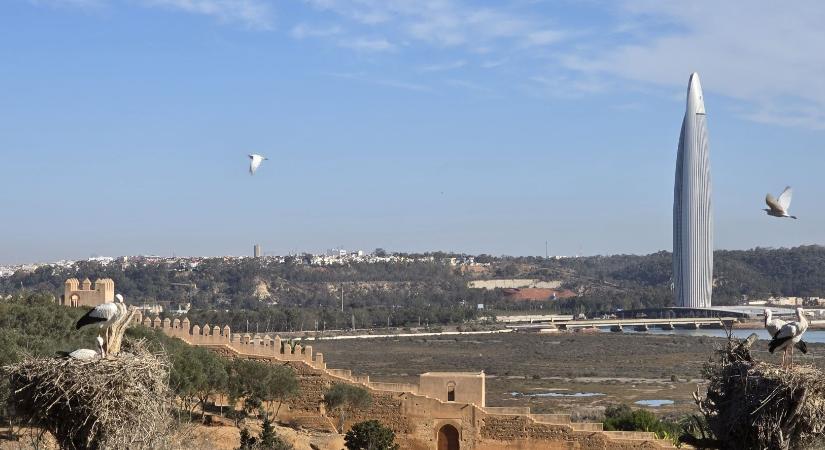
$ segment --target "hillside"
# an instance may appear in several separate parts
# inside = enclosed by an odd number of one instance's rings
[[[480,318],[475,305],[484,303],[486,311],[496,311],[552,308],[559,311],[597,312],[613,309],[671,305],[671,256],[667,251],[648,255],[621,255],[552,259],[533,257],[507,257],[477,256],[475,265],[450,265],[448,255],[440,253],[437,258],[415,259],[421,255],[399,255],[399,262],[361,263],[319,266],[265,258],[219,258],[199,260],[197,265],[158,263],[103,264],[85,261],[68,268],[45,266],[28,273],[20,271],[11,276],[0,278],[0,292],[8,294],[22,290],[50,292],[59,297],[66,278],[113,278],[118,290],[132,303],[190,303],[209,320],[218,320],[217,314],[232,314],[221,318],[236,325],[250,321],[285,330],[341,327],[350,326],[354,319],[357,327],[459,322]],[[714,304],[734,304],[748,298],[766,298],[772,295],[793,296],[825,296],[825,246],[805,246],[787,249],[758,249],[715,252]],[[577,292],[577,297],[556,302],[519,302],[511,300],[499,290],[468,289],[467,282],[473,279],[508,278],[514,277],[561,281],[563,287]],[[346,312],[340,311],[342,290]]]

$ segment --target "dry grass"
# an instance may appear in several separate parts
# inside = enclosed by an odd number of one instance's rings
[[[135,449],[166,448],[172,425],[169,409],[171,394],[168,387],[168,361],[164,354],[151,354],[139,343],[123,342],[131,347],[131,353],[115,358],[85,361],[68,358],[27,358],[16,364],[3,367],[11,382],[10,402],[16,416],[29,424],[49,431],[55,436],[61,448],[70,449],[124,448]]]

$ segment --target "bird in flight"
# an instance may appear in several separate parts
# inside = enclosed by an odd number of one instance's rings
[[[788,210],[790,206],[792,197],[792,188],[788,185],[779,196],[778,198],[774,198],[770,193],[767,194],[765,201],[769,208],[764,209],[768,215],[776,217],[788,217],[793,219],[797,219],[797,217],[788,214]]]
[[[254,175],[256,171],[261,164],[263,160],[268,160],[268,158],[258,154],[248,154],[249,159],[250,157],[250,162],[249,171],[250,175]]]

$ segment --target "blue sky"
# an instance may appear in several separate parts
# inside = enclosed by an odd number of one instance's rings
[[[792,11],[775,2],[556,1],[362,0],[6,0],[0,7],[0,262],[22,262],[121,254],[247,255],[257,241],[267,252],[316,251],[334,247],[407,251],[441,250],[520,255],[543,254],[546,239],[553,255],[643,253],[671,248],[672,188],[676,149],[690,71],[700,72],[708,111],[717,247],[726,249],[825,243],[825,185],[823,181],[825,124],[825,7],[816,1],[796,2]],[[787,184],[794,186],[794,222],[766,217],[762,211],[765,192],[777,193]],[[245,172],[250,151],[270,157],[253,178]]]

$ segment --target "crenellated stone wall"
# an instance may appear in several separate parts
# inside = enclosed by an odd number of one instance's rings
[[[108,278],[97,279],[94,284],[94,288],[92,288],[92,283],[88,278],[84,279],[82,283],[75,278],[70,278],[65,281],[64,286],[64,292],[59,303],[64,306],[77,307],[91,307],[106,303],[110,303],[114,301],[114,281]]]
[[[360,385],[369,390],[373,400],[371,406],[363,410],[348,411],[345,428],[365,419],[376,419],[392,428],[402,449],[431,450],[439,448],[440,431],[444,427],[453,427],[458,430],[459,448],[469,450],[539,449],[566,448],[589,449],[673,448],[668,442],[656,439],[649,433],[603,432],[601,423],[571,423],[569,415],[555,414],[531,415],[529,408],[506,408],[484,407],[484,395],[455,389],[463,398],[475,401],[446,401],[439,397],[451,381],[458,383],[464,376],[474,380],[475,385],[484,388],[483,373],[445,373],[442,380],[436,372],[426,375],[426,388],[414,384],[372,382],[368,376],[353,375],[350,370],[328,368],[321,353],[314,353],[311,345],[293,345],[276,335],[240,333],[233,334],[228,326],[190,324],[188,318],[174,320],[142,317],[138,311],[135,321],[145,326],[158,329],[169,336],[176,337],[191,345],[202,346],[227,356],[263,360],[288,365],[295,370],[300,386],[299,394],[285,402],[294,415],[326,415],[326,424],[337,423],[338,417],[322,408],[323,393],[333,384],[343,382]]]

